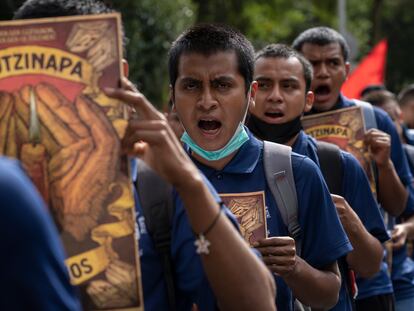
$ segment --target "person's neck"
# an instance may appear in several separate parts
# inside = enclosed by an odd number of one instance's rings
[[[314,103],[313,107],[311,111],[313,113],[319,113],[328,112],[334,110],[338,105],[341,100],[341,95],[339,94],[336,101],[332,104],[325,104],[319,105]],[[316,107],[319,106],[319,108]]]
[[[192,151],[191,152],[192,157],[202,164],[206,166],[210,167],[216,170],[221,170],[233,159],[236,154],[238,150],[235,151],[229,155],[219,160],[213,161],[208,160],[204,158],[196,153]]]
[[[295,144],[296,140],[297,142],[298,136],[299,136],[301,131],[300,132],[296,134],[296,135],[291,138],[285,143],[283,144],[291,147]]]

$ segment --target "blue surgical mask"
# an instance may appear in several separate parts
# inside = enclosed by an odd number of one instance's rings
[[[218,150],[212,151],[208,151],[198,146],[188,134],[186,131],[181,137],[181,141],[188,145],[190,149],[205,159],[209,161],[216,161],[222,159],[236,151],[247,141],[250,139],[242,123],[240,123],[236,131],[233,136],[226,145],[222,148]]]
[[[205,150],[196,144],[186,131],[184,133],[181,138],[181,141],[185,143],[190,149],[205,159],[209,161],[216,161],[224,158],[236,151],[246,142],[250,139],[244,126],[244,124],[248,109],[251,90],[249,88],[246,107],[243,119],[239,124],[233,136],[226,145],[222,148],[218,150],[213,151],[209,151]]]

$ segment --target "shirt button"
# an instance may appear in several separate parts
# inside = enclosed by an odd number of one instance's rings
[[[217,176],[216,176],[218,180],[222,180],[223,179],[223,175],[221,174],[217,174]]]

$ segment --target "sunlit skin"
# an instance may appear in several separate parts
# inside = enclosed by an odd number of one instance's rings
[[[314,78],[311,85],[311,91],[313,91],[315,95],[314,108],[319,111],[329,111],[334,107],[338,100],[342,84],[344,83],[348,75],[350,67],[349,63],[345,61],[339,43],[332,43],[320,46],[315,44],[305,43],[302,47],[301,51],[306,58],[310,61],[313,66],[314,72]]]
[[[407,100],[405,104],[401,107],[402,111],[402,114],[404,119],[404,123],[410,128],[414,128],[414,98],[410,98],[412,99]]]
[[[239,124],[243,119],[249,101],[248,96],[253,100],[256,92],[256,82],[252,83],[251,92],[246,95],[246,86],[243,76],[239,73],[237,59],[235,52],[219,52],[208,56],[197,53],[184,54],[180,57],[178,69],[178,77],[174,87],[172,97],[174,104],[174,108],[187,132],[194,141],[202,148],[209,151],[219,150],[225,146],[233,136]],[[202,158],[195,154],[196,158],[203,162]]]
[[[397,101],[393,100],[389,99],[391,100],[388,100],[378,107],[382,109],[388,113],[388,114],[394,122],[394,124],[401,139],[404,141],[404,138],[402,134],[402,125],[403,121],[402,112],[399,105],[398,105]]]
[[[305,92],[306,86],[302,66],[298,59],[294,57],[289,58],[261,57],[256,61],[254,77],[258,84],[258,89],[256,95],[255,105],[250,105],[250,112],[263,121],[270,124],[284,124],[300,116],[303,112],[307,112],[312,108],[313,98],[313,92]]]

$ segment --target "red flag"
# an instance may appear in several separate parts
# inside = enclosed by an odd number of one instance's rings
[[[352,71],[348,78],[343,85],[341,89],[342,93],[347,97],[352,98],[359,98],[362,90],[368,85],[377,84],[384,84],[385,69],[386,59],[388,44],[385,38],[378,43],[366,57],[362,59],[358,66]]]

